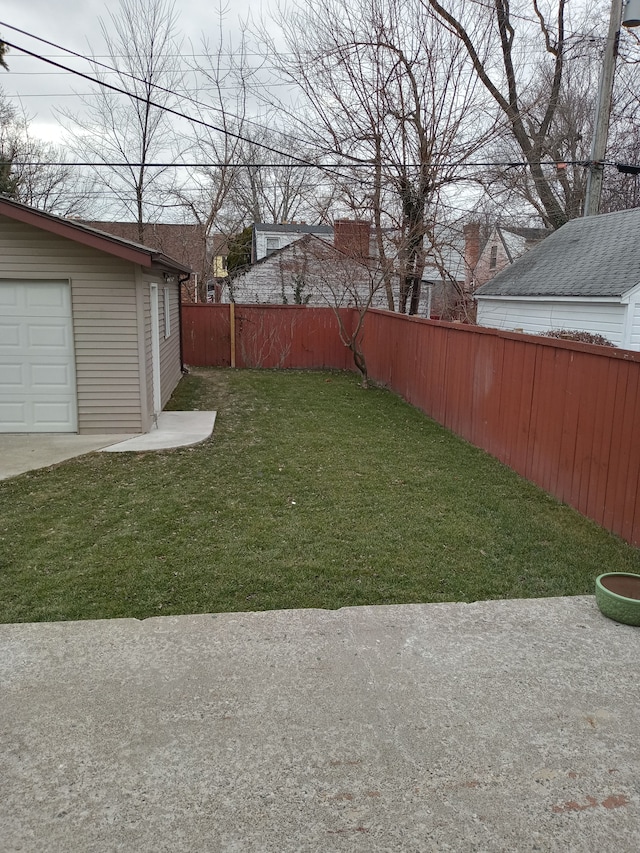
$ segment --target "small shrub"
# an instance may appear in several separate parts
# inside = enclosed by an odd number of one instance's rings
[[[603,346],[616,347],[613,343],[601,335],[584,331],[566,330],[551,330],[549,331],[541,332],[540,335],[557,339],[580,342]]]

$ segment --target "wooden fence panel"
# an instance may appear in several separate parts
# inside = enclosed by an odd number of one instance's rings
[[[640,545],[640,353],[515,334],[466,325],[444,323],[373,310],[366,317],[363,346],[371,379],[393,390],[440,423],[501,460],[523,476],[633,544]],[[351,354],[339,339],[337,321],[331,309],[290,306],[261,306],[235,305],[237,366],[354,370]],[[183,311],[183,343],[185,363],[194,365],[229,366],[231,341],[228,305],[184,306]],[[345,309],[341,315],[347,327],[355,321],[355,313]]]
[[[234,334],[236,366],[249,368],[352,369],[352,356],[340,341],[337,320],[332,310],[305,306],[255,305],[235,304],[234,309]],[[186,365],[228,367],[231,363],[231,341],[230,304],[182,305],[183,359]],[[340,311],[343,320],[349,328],[352,321],[352,311]]]
[[[352,356],[340,341],[337,319],[331,310],[304,306],[277,306],[235,305],[237,367],[297,369],[352,369]],[[352,320],[351,311],[341,311],[343,322],[350,326]]]
[[[231,363],[231,342],[229,305],[182,304],[182,339],[184,364],[191,366],[211,366],[228,367]]]
[[[434,322],[374,311],[367,321],[376,331],[364,341],[371,377],[395,391],[448,428],[487,451],[536,484],[637,546],[640,540],[640,353],[514,334],[470,326]]]

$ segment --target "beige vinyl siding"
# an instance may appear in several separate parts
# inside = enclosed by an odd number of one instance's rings
[[[166,284],[169,291],[170,335],[166,340],[164,336],[165,328],[164,305],[164,285],[161,286],[160,299],[160,346],[161,368],[161,387],[162,407],[166,404],[181,377],[180,352],[179,297],[179,286],[177,281]]]
[[[153,418],[154,407],[153,394],[153,372],[152,355],[151,332],[151,311],[150,290],[149,286],[152,281],[157,283],[157,279],[153,277],[143,276],[142,280],[144,315],[144,338],[145,368],[146,382],[144,392],[146,394],[147,408]]]
[[[141,416],[140,383],[134,265],[94,249],[4,217],[0,217],[0,276],[24,279],[65,279],[71,282],[73,325],[76,362],[78,412],[78,429],[80,433],[141,432],[145,428]]]
[[[155,283],[158,287],[158,297],[160,345],[160,367],[161,407],[165,406],[181,377],[180,351],[179,286],[177,280],[167,283],[161,274],[144,272],[145,340],[147,385],[147,395],[150,411],[153,411],[153,387],[150,302],[150,284]],[[170,336],[165,339],[164,292],[165,286],[169,288],[170,296]]]

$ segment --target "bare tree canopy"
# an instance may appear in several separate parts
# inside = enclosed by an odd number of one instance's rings
[[[0,89],[0,192],[26,204],[60,215],[83,216],[90,204],[91,181],[69,165],[60,165],[64,159],[61,151],[55,146],[33,137],[30,131],[28,117],[14,107]]]
[[[584,50],[597,41],[589,22],[594,8],[568,6],[568,0],[522,0],[514,3],[504,0],[422,0],[465,48],[477,76],[505,119],[508,136],[504,134],[502,146],[495,149],[527,161],[526,175],[518,181],[513,172],[506,178],[536,210],[547,227],[557,228],[570,219],[581,215],[585,180],[583,167],[565,168],[563,161],[587,160],[599,59],[593,55],[585,63]],[[545,161],[553,160],[561,165],[544,166]]]
[[[86,111],[84,116],[63,113],[71,127],[73,148],[77,154],[88,161],[105,164],[96,168],[97,179],[115,199],[114,207],[120,215],[132,217],[138,223],[139,239],[144,240],[144,223],[157,219],[168,189],[166,178],[173,174],[166,169],[150,168],[148,164],[157,159],[167,161],[173,158],[173,127],[168,115],[155,105],[174,107],[179,101],[182,73],[175,70],[174,55],[180,51],[176,41],[176,13],[173,0],[119,0],[119,5],[100,25],[110,64],[116,71],[117,85],[130,94],[130,98],[100,86],[92,96],[80,96]],[[104,80],[104,71],[96,64],[93,75]],[[121,162],[128,164],[125,168],[115,168],[106,164]]]
[[[445,190],[458,179],[458,167],[486,142],[493,121],[480,99],[480,91],[461,45],[420,0],[321,0],[313,4],[295,4],[282,7],[277,17],[285,50],[278,55],[277,45],[264,28],[262,35],[280,75],[297,87],[301,97],[294,110],[282,103],[277,105],[296,127],[296,135],[304,133],[319,155],[331,155],[344,172],[352,165],[351,177],[338,188],[354,214],[372,217],[378,237],[378,253],[383,267],[388,260],[386,278],[388,308],[397,307],[392,287],[393,263],[400,262],[397,308],[414,313],[417,309],[430,227],[438,217]],[[389,243],[383,240],[383,231],[392,228],[396,230],[397,244],[394,260],[388,258]]]

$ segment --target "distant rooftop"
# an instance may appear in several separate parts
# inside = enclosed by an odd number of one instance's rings
[[[284,233],[308,233],[329,235],[333,234],[334,229],[330,226],[324,225],[309,225],[302,223],[284,223],[278,224],[254,223],[254,229],[258,231]]]
[[[476,296],[525,296],[540,297],[549,296],[620,297],[640,283],[640,207],[628,210],[572,220],[525,253],[476,292]]]

